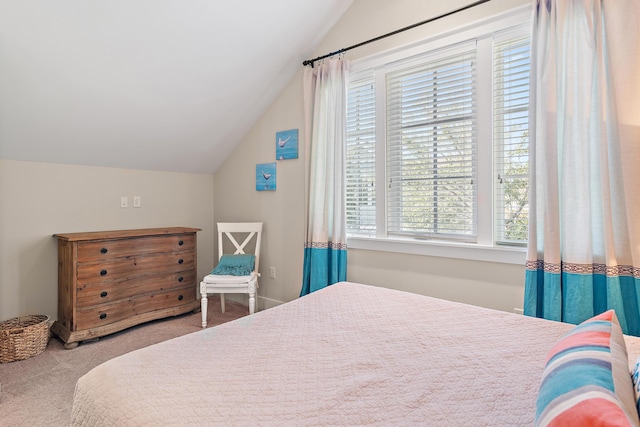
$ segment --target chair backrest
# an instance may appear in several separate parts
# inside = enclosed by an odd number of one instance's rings
[[[218,254],[219,260],[225,254],[245,254],[248,247],[252,247],[251,243],[253,238],[255,241],[254,251],[249,253],[255,254],[255,271],[259,271],[259,266],[261,238],[263,223],[258,222],[256,223],[218,223]],[[234,248],[225,252],[225,248],[229,249],[230,245]],[[237,241],[244,237],[241,243]],[[225,246],[225,236],[227,243]],[[230,241],[231,245],[228,244]]]

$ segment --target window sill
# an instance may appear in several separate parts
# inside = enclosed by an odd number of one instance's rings
[[[410,239],[388,239],[361,237],[347,237],[347,245],[349,249],[358,249],[431,256],[490,262],[525,265],[526,253],[526,248],[522,247],[496,246],[487,246],[469,243],[448,242],[435,240],[421,241]]]

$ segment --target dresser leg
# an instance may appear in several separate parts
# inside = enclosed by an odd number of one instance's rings
[[[68,350],[73,349],[79,346],[79,342],[72,342],[70,343],[64,343],[64,348]]]

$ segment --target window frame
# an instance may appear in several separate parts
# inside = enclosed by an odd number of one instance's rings
[[[504,181],[513,182],[524,176],[528,181],[529,170],[524,174],[511,174],[504,166],[515,161],[516,156],[512,156],[508,159],[504,155],[505,151],[513,150],[514,146],[510,140],[515,137],[515,130],[518,113],[527,113],[527,144],[529,143],[528,114],[528,103],[523,106],[518,105],[511,109],[505,105],[512,103],[517,103],[517,98],[508,98],[513,94],[517,94],[518,84],[521,72],[517,64],[513,67],[503,67],[502,72],[507,71],[505,75],[514,78],[501,80],[502,92],[495,87],[497,83],[497,70],[493,70],[493,109],[498,108],[502,115],[493,110],[494,132],[499,128],[495,120],[498,119],[504,126],[500,135],[493,134],[494,154],[494,205],[497,211],[496,200],[500,199],[504,202],[506,197],[506,184],[502,185]],[[530,47],[530,30],[528,26],[521,25],[503,32],[498,32],[494,37],[494,55],[496,51],[496,46],[504,46],[504,42],[508,40],[510,48],[517,47],[525,37],[529,37],[529,49]],[[495,245],[526,246],[526,241],[507,238],[508,229],[503,222],[505,211],[494,212],[494,225]],[[532,71],[529,69],[524,80],[529,80]],[[508,59],[518,61],[518,60],[508,55]],[[502,209],[506,208],[507,203],[502,203]],[[531,59],[531,51],[529,51],[529,62]],[[526,158],[530,158],[528,152]],[[494,56],[494,67],[496,65]]]
[[[380,67],[386,82],[386,103],[375,107],[386,117],[386,173],[387,215],[386,232],[388,237],[405,235],[411,238],[426,239],[441,239],[467,241],[476,239],[476,188],[473,184],[477,177],[476,162],[476,86],[476,42],[473,40],[430,53],[425,56],[402,61],[392,66]],[[457,127],[461,126],[466,135],[462,140],[462,153],[466,179],[455,178],[448,183],[458,190],[462,190],[463,199],[474,201],[471,207],[463,210],[469,219],[464,230],[455,230],[454,221],[449,221],[445,214],[442,229],[437,231],[440,202],[456,202],[446,190],[441,200],[438,196],[437,183],[441,180],[436,173],[429,177],[423,175],[420,181],[427,187],[433,184],[432,192],[414,192],[410,189],[415,181],[405,179],[405,172],[427,174],[426,163],[432,163],[432,166],[442,165],[446,182],[447,169],[454,158],[446,156],[439,159],[435,154],[441,149],[450,150],[457,144],[448,137],[446,130],[452,124]],[[427,218],[433,219],[433,229],[413,230],[405,222],[412,216],[403,214],[405,204],[414,207],[408,200],[409,193],[434,203],[425,211]],[[447,76],[457,79],[453,87],[459,92],[454,106],[465,110],[461,116],[458,109],[438,111],[438,102],[441,95],[446,99],[452,87],[446,80]],[[417,158],[423,167],[414,169],[411,165],[411,156],[405,156],[408,144],[415,149],[426,149],[428,154]],[[430,113],[443,114],[442,118],[415,114],[416,100],[419,108],[427,108]],[[412,138],[405,139],[407,129],[417,133],[420,142],[413,143]],[[407,79],[418,86],[417,91],[412,88],[407,91],[401,83]],[[445,82],[441,89],[437,76],[445,70]],[[406,127],[403,121],[408,119],[412,122]]]
[[[442,240],[435,238],[420,239],[412,237],[405,238],[398,236],[388,237],[386,229],[387,219],[386,192],[382,183],[386,183],[386,112],[384,108],[386,93],[381,90],[376,90],[376,114],[383,119],[376,119],[376,193],[376,236],[347,235],[348,248],[445,257],[516,264],[525,264],[525,247],[500,245],[495,243],[494,204],[494,185],[493,117],[492,108],[483,108],[484,102],[493,103],[493,85],[478,84],[476,93],[479,101],[477,109],[477,192],[476,240],[472,242],[453,240]],[[385,73],[373,70],[386,70],[441,49],[475,40],[478,53],[476,75],[477,81],[493,81],[493,35],[511,28],[529,28],[529,6],[522,6],[463,26],[412,44],[403,46],[351,62],[350,81],[373,76],[375,87],[384,87]]]

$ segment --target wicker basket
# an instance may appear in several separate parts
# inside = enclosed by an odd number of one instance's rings
[[[29,315],[15,318],[0,322],[0,363],[6,363],[26,359],[36,355],[44,351],[47,345],[49,338],[48,316],[44,315]]]

